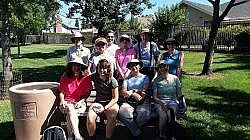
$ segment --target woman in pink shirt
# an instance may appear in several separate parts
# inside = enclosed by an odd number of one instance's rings
[[[79,125],[78,114],[80,113],[84,113],[86,109],[86,105],[85,100],[89,95],[92,88],[92,84],[90,79],[89,76],[84,75],[84,71],[87,69],[87,65],[83,63],[81,59],[78,57],[73,57],[67,64],[65,73],[61,76],[59,89],[60,107],[61,111],[66,114],[67,114],[66,118],[68,122],[68,123],[71,127],[76,140],[83,140],[83,139],[79,132],[78,123]]]
[[[136,51],[131,46],[131,40],[129,36],[125,34],[123,35],[121,35],[118,41],[119,41],[119,45],[120,49],[116,50],[115,56],[116,58],[116,65],[118,73],[118,77],[116,77],[118,81],[119,87],[122,85],[123,80],[127,77],[130,72],[128,68],[126,67],[129,62],[136,56]]]

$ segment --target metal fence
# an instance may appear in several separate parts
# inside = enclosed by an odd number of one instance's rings
[[[12,71],[13,75],[13,77],[11,81],[11,86],[22,83],[23,82],[22,77],[22,73],[19,71]],[[4,76],[3,72],[0,72],[0,97],[2,94],[6,94],[8,91],[8,87],[5,86],[4,83],[3,79],[5,78],[3,78]]]

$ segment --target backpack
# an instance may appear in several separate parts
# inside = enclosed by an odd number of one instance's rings
[[[67,140],[66,137],[66,135],[64,131],[61,127],[57,126],[52,126],[48,128],[43,132],[43,134],[41,140]]]

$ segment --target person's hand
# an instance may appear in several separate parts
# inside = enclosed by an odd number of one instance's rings
[[[82,107],[82,102],[80,101],[78,102],[73,106],[77,109]]]
[[[101,106],[95,105],[97,106],[93,106],[92,108],[94,112],[98,114],[103,112],[104,111],[104,107],[102,106]]]
[[[177,70],[177,74],[178,78],[181,78],[182,72],[182,68],[178,67]]]
[[[135,92],[130,95],[132,96],[138,101],[142,100],[142,96]]]
[[[66,106],[66,101],[60,101],[59,105],[63,108],[67,107]]]
[[[161,104],[160,102],[161,107],[163,111],[167,111],[168,109],[167,104],[162,102]]]

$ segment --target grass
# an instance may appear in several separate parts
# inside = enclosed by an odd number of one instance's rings
[[[250,139],[250,90],[249,92],[250,86],[250,55],[244,54],[227,54],[217,53],[214,55],[213,70],[214,74],[211,76],[196,76],[201,72],[203,64],[205,53],[199,52],[185,52],[185,59],[183,81],[183,91],[185,95],[188,106],[187,119],[178,122],[185,128],[185,137],[190,140],[197,139],[218,139],[227,140],[238,139],[236,140]],[[13,69],[23,72],[23,82],[40,81],[58,81],[60,76],[64,70],[66,49],[69,45],[31,45],[22,47],[21,50],[22,57],[18,58],[16,54],[18,48],[12,48],[12,53]],[[14,132],[10,106],[8,100],[0,101],[0,139],[8,139]]]

